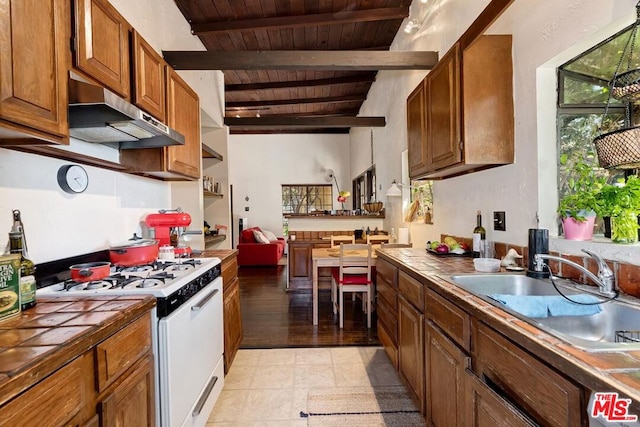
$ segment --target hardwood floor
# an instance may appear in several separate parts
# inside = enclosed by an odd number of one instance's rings
[[[240,348],[268,348],[346,346],[380,345],[376,331],[375,312],[372,318],[372,329],[366,327],[366,315],[361,309],[361,301],[345,303],[344,329],[339,329],[338,318],[332,314],[329,290],[321,290],[319,294],[319,325],[312,326],[312,302],[311,293],[286,293],[287,266],[275,267],[239,267],[240,295],[244,337]]]

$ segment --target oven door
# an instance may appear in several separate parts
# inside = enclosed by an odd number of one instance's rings
[[[223,334],[223,317],[222,278],[217,278],[168,316],[159,320],[158,327],[158,358],[161,425],[164,427],[205,425],[210,412],[224,382],[223,375],[214,375],[214,371],[219,372],[216,368],[222,361],[224,341]]]

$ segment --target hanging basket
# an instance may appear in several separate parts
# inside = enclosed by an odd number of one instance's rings
[[[640,168],[640,126],[629,128],[625,128],[603,134],[594,139],[594,143],[599,161],[601,167],[608,169],[631,169]]]
[[[633,69],[617,76],[615,80],[612,83],[612,90],[611,95],[616,99],[622,102],[634,102],[640,100],[640,69]]]

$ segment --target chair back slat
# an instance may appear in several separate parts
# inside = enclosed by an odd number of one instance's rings
[[[371,257],[371,244],[343,244],[340,245],[339,271],[339,275],[341,282],[344,278],[344,276],[355,275],[367,275],[367,281],[371,281],[371,268],[372,264]],[[354,251],[362,252],[359,254],[353,254]]]
[[[345,244],[354,244],[355,242],[355,236],[353,235],[331,235],[331,247],[337,247],[344,243]]]

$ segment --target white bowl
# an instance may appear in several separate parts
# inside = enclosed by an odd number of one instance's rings
[[[488,272],[490,273],[499,272],[500,270],[501,261],[499,259],[489,258],[474,258],[474,264],[475,270],[481,272]]]

